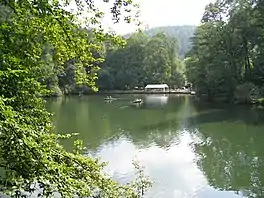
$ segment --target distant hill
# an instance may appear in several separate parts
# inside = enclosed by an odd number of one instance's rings
[[[189,26],[185,25],[183,26],[168,26],[152,28],[149,29],[144,31],[147,35],[152,36],[153,36],[157,33],[162,31],[163,32],[164,32],[171,37],[175,38],[178,40],[179,46],[179,56],[183,58],[186,53],[191,47],[191,45],[190,38],[193,37],[194,33],[196,29],[196,26]],[[123,36],[126,38],[128,37],[132,34],[128,34]]]

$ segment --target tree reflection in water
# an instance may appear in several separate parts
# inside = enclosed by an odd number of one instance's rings
[[[181,139],[187,132],[193,139],[191,146],[196,156],[195,161],[197,165],[207,179],[210,186],[223,191],[234,191],[246,197],[264,197],[264,125],[264,117],[263,113],[255,111],[247,107],[240,106],[216,105],[210,104],[197,101],[191,97],[174,95],[166,96],[151,95],[147,96],[141,95],[139,96],[121,95],[118,100],[108,104],[103,101],[103,97],[97,96],[92,96],[80,98],[74,97],[48,103],[48,108],[55,111],[54,121],[57,127],[55,128],[61,133],[80,132],[80,138],[84,141],[91,152],[96,152],[103,146],[115,144],[125,137],[126,143],[130,143],[136,149],[145,149],[151,147],[157,152],[163,152],[162,157],[167,155],[166,150],[176,149],[169,153],[173,156],[179,149],[176,145],[180,144]],[[137,108],[129,105],[134,98],[140,98],[142,97],[145,102]],[[72,145],[68,142],[65,142],[64,146],[70,149]],[[205,198],[216,195],[216,191],[211,194]],[[170,167],[167,172],[172,171],[174,167]],[[164,172],[164,182],[167,177]],[[170,165],[165,163],[166,167]],[[226,197],[232,197],[230,194]],[[172,185],[172,189],[176,186]]]
[[[190,118],[190,123],[194,124],[197,127],[196,134],[200,139],[192,145],[197,155],[197,164],[207,178],[209,183],[214,187],[221,190],[234,191],[246,197],[264,197],[264,149],[263,112],[257,112],[249,109],[240,107],[240,110],[234,108],[216,109],[207,111],[204,109],[200,111],[200,114]]]

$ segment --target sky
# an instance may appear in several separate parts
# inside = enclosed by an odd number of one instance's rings
[[[138,0],[140,7],[140,19],[143,23],[143,27],[149,26],[149,28],[161,26],[166,26],[187,25],[197,25],[199,24],[203,14],[205,6],[209,3],[215,0]],[[136,30],[136,26],[122,22],[118,23],[120,24],[113,25],[107,16],[103,23],[105,26],[113,28],[118,34],[124,34],[132,32]]]

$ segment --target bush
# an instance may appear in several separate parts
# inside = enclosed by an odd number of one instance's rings
[[[235,96],[235,101],[238,103],[248,104],[251,103],[258,98],[259,94],[259,89],[252,83],[246,83],[239,85],[236,87]]]
[[[52,88],[51,86],[50,96],[53,97],[59,97],[63,95],[62,91],[61,90],[58,86],[53,86]]]

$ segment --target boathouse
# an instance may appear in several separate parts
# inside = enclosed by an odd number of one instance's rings
[[[160,91],[164,92],[169,91],[169,86],[166,84],[150,84],[145,87],[145,91]]]

